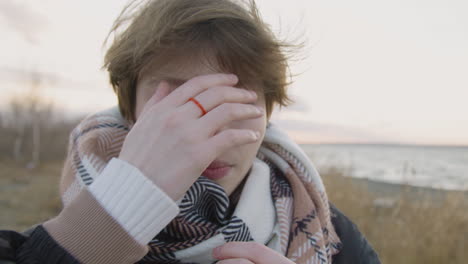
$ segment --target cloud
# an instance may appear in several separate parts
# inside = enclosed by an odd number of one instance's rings
[[[293,138],[300,143],[399,143],[396,139],[358,127],[352,127],[338,124],[314,122],[314,121],[280,119],[279,119],[273,119],[272,122],[286,131]]]
[[[0,66],[0,77],[3,82],[9,81],[16,82],[30,82],[33,78],[50,83],[64,82],[68,82],[70,81],[54,73],[42,72],[38,71],[21,69],[10,67]]]
[[[46,17],[40,14],[24,3],[22,4],[16,1],[10,0],[2,0],[0,3],[0,17],[3,17],[9,27],[15,31],[19,34],[28,42],[32,44],[37,44],[39,39],[39,35],[44,28],[48,25]]]
[[[5,87],[11,87],[13,86],[18,88],[23,87],[23,89],[29,88],[31,84],[36,81],[40,84],[46,87],[58,88],[63,89],[78,89],[82,91],[90,90],[91,91],[96,91],[96,86],[99,82],[95,80],[85,81],[71,79],[58,73],[52,72],[48,72],[39,70],[31,69],[26,69],[4,66],[0,66],[0,90]]]

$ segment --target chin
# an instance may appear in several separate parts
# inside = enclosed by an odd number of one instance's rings
[[[244,175],[244,177],[239,176],[242,175],[236,169],[236,167],[233,167],[233,169],[226,176],[221,179],[214,181],[224,188],[228,196],[229,195],[230,195],[242,181],[246,175]]]

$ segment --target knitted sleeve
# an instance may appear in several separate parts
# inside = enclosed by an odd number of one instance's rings
[[[163,229],[179,212],[179,208],[175,202],[134,167],[120,159],[113,159],[105,168],[101,174],[89,188],[84,187],[75,198],[62,211],[59,215],[43,224],[45,231],[66,251],[82,263],[134,263],[141,259],[148,252],[147,243]]]

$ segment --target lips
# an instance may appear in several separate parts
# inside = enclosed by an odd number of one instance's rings
[[[231,167],[231,165],[225,162],[217,160],[215,160],[206,168],[209,169],[215,169],[225,167]]]
[[[210,179],[215,180],[220,179],[227,175],[230,170],[231,170],[232,166],[233,165],[228,164],[228,163],[216,160],[215,160],[203,171],[202,175]]]

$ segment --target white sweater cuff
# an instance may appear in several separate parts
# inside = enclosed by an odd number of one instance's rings
[[[170,197],[150,180],[141,173],[137,168],[122,160],[113,158],[90,186],[89,190],[106,211],[138,242],[144,245],[148,244],[160,231],[176,217],[179,212],[179,207]]]

